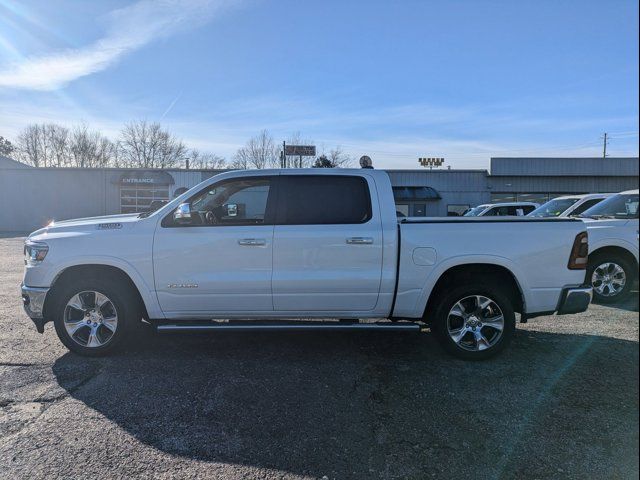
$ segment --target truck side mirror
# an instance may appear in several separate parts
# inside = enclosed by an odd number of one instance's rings
[[[236,204],[228,204],[226,205],[227,215],[229,217],[234,217],[238,215],[238,205]]]
[[[176,224],[189,224],[192,218],[190,204],[188,203],[182,203],[175,210],[173,215],[173,219]]]

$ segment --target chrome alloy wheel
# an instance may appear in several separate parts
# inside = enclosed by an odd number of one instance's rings
[[[624,290],[627,280],[625,271],[621,266],[613,262],[605,262],[595,268],[593,272],[591,280],[594,290],[603,297],[612,297],[618,295]]]
[[[472,295],[459,300],[451,309],[447,318],[447,328],[450,338],[462,349],[470,351],[482,351],[494,346],[502,336],[505,325],[504,314],[495,301],[487,297],[479,295]]]
[[[64,326],[70,338],[83,347],[93,348],[102,346],[108,343],[116,332],[118,321],[117,311],[112,301],[102,293],[94,291],[83,291],[73,296],[68,302],[64,311]]]

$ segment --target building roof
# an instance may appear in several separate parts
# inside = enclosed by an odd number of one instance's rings
[[[0,155],[0,168],[33,168],[30,166],[15,160],[7,156]]]

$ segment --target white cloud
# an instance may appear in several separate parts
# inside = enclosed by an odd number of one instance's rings
[[[210,20],[214,13],[228,2],[211,0],[141,0],[129,6],[110,12],[107,19],[107,28],[104,36],[90,45],[39,56],[28,57],[19,62],[11,64],[5,69],[0,68],[0,87],[39,90],[55,90],[76,79],[103,70],[117,62],[121,57],[150,43],[156,39],[174,34],[179,31],[202,24]]]

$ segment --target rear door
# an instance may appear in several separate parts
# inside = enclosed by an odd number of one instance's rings
[[[278,311],[315,312],[368,311],[375,309],[380,289],[382,262],[382,231],[379,208],[372,208],[371,194],[375,194],[375,183],[369,177],[342,175],[283,175],[279,179],[276,225],[274,230],[273,275],[272,283],[274,310]]]

